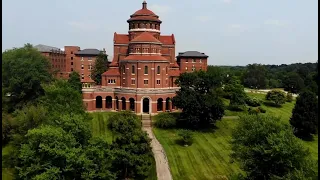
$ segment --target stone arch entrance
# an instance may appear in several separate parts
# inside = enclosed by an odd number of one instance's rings
[[[150,114],[151,110],[150,102],[151,104],[151,102],[149,97],[143,97],[142,100],[141,106],[142,104],[142,106],[141,110],[142,108],[142,113],[145,114]]]

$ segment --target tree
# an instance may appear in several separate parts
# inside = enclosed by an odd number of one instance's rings
[[[115,153],[115,159],[112,166],[112,172],[115,172],[119,180],[120,179],[146,179],[150,171],[151,167],[152,151],[150,145],[150,140],[145,131],[144,133],[141,129],[137,130],[129,133],[118,135],[114,142],[113,141],[111,150]]]
[[[215,121],[221,119],[224,114],[224,105],[221,98],[217,92],[221,85],[220,79],[200,71],[201,72],[189,73],[184,73],[177,79],[176,83],[180,88],[176,95],[173,99],[173,104],[178,107],[182,109],[182,113],[178,122],[177,121],[178,125],[183,126],[186,128],[195,128],[193,129],[202,128],[206,128],[211,125],[214,125]]]
[[[17,108],[22,108],[26,103],[32,102],[40,96],[44,94],[42,83],[48,83],[52,80],[53,76],[50,72],[51,65],[48,59],[35,49],[29,43],[24,46],[25,47],[8,50],[2,53],[2,84],[4,89],[4,93],[9,95],[9,102],[8,102],[10,106],[9,111],[11,112]]]
[[[309,151],[305,149],[301,143],[293,134],[291,127],[280,122],[280,118],[271,116],[255,115],[248,115],[240,117],[237,125],[232,134],[232,138],[231,142],[232,152],[231,157],[239,162],[241,169],[246,172],[248,179],[272,179],[279,178],[277,179],[285,178],[294,174],[297,170],[304,175],[305,178],[313,178],[317,176],[317,167],[314,167],[315,163],[312,163]]]
[[[292,116],[290,119],[290,124],[293,126],[295,134],[299,137],[304,138],[308,138],[313,134],[317,134],[318,130],[318,100],[315,94],[309,91],[303,91],[297,98],[295,106],[292,112]]]
[[[82,84],[80,78],[80,76],[78,72],[73,71],[70,75],[70,76],[68,80],[69,83],[71,87],[75,89],[77,91],[81,93],[82,93]]]
[[[286,102],[286,97],[285,93],[279,90],[272,90],[268,92],[266,96],[266,100],[272,101],[276,106],[280,106]]]
[[[41,102],[43,106],[47,107],[51,117],[55,116],[56,117],[61,115],[62,114],[82,114],[86,113],[84,108],[81,94],[77,91],[75,91],[73,87],[67,81],[63,80],[56,80],[56,81],[50,84],[51,85],[46,85],[44,86],[45,94],[46,95],[41,98]]]
[[[124,111],[116,114],[115,114],[109,118],[108,124],[108,128],[115,134],[126,134],[134,131],[138,129],[139,131],[141,127],[141,123],[140,121],[136,115],[129,111]]]
[[[245,73],[244,72],[243,81],[244,86],[251,88],[255,88],[260,89],[266,88],[267,83],[266,82],[266,69],[263,65],[257,64],[249,64]]]
[[[101,52],[97,57],[95,61],[95,63],[93,67],[92,73],[91,73],[92,75],[92,79],[97,83],[95,84],[101,85],[101,76],[106,70],[107,72],[108,66],[108,59],[107,55]]]
[[[299,76],[300,75],[294,72],[291,72],[289,73],[288,74],[285,79],[287,79],[283,82],[284,86],[284,90],[287,91],[291,92],[292,93],[297,93],[301,91],[304,87],[304,80]]]

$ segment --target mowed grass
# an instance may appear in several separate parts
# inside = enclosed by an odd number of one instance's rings
[[[6,168],[2,168],[2,179],[5,180],[12,180],[13,178],[13,169]],[[11,149],[10,145],[8,145],[2,148],[2,156],[7,155],[9,152],[10,154]]]
[[[112,143],[113,135],[111,131],[107,128],[108,119],[114,114],[118,112],[97,112],[95,113],[91,113],[92,117],[91,125],[92,131],[92,135],[95,136],[101,136],[105,138],[106,138],[109,143]],[[148,180],[157,180],[156,167],[156,166],[154,158],[151,159],[152,165],[151,170],[147,179]]]
[[[234,162],[233,164],[230,159],[231,148],[230,144],[232,127],[233,128],[237,119],[231,118],[226,118],[217,122],[217,129],[211,132],[194,132],[194,142],[190,147],[185,147],[177,144],[176,142],[178,138],[177,130],[166,130],[155,128],[152,130],[164,148],[169,161],[170,169],[174,180],[178,180],[182,179],[187,180],[196,180],[219,179],[222,177],[235,173],[241,172],[238,164]]]
[[[182,179],[187,180],[221,179],[222,176],[229,176],[236,173],[242,172],[240,169],[238,164],[230,161],[230,152],[231,154],[230,144],[232,129],[235,127],[237,119],[233,117],[226,117],[216,123],[218,128],[213,131],[215,132],[194,132],[194,144],[189,147],[183,147],[177,144],[176,141],[178,139],[177,130],[166,130],[155,128],[153,129],[154,133],[164,148],[169,161],[169,164],[174,180],[178,180]],[[296,101],[290,103],[286,103],[279,108],[262,105],[263,108],[267,110],[266,114],[268,114],[280,117],[282,121],[288,123]],[[316,160],[318,160],[318,136],[315,136],[313,141],[304,141],[300,140],[310,152],[312,157]],[[253,93],[246,93],[252,97],[256,97],[262,100],[265,100],[265,94]],[[226,116],[238,116],[244,114],[243,112],[233,112],[226,110]],[[224,99],[224,103],[228,106],[229,100]]]

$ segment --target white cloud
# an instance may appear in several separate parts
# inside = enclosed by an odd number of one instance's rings
[[[75,29],[83,31],[94,31],[98,29],[98,25],[96,24],[89,23],[85,22],[81,22],[71,21],[73,22],[68,22],[67,24]]]
[[[287,25],[288,24],[280,20],[272,19],[268,19],[270,20],[267,20],[263,23],[266,25],[281,26],[282,26],[282,27]]]
[[[221,0],[225,3],[230,4],[232,1],[233,0]]]
[[[210,21],[212,18],[209,16],[197,16],[193,18],[198,21],[199,21],[204,23]]]

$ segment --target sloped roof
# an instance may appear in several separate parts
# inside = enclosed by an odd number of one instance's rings
[[[153,42],[162,43],[157,39],[153,36],[153,35],[148,32],[144,32],[142,33],[137,37],[130,41],[133,42]]]
[[[169,76],[176,77],[180,76],[180,70],[178,69],[170,69],[168,73]]]
[[[97,49],[85,49],[81,50],[74,54],[79,55],[99,55],[100,53],[101,52]]]
[[[160,41],[165,45],[174,45],[175,43],[175,39],[174,34],[170,35],[161,35],[159,38]]]
[[[115,31],[114,36],[114,43],[117,44],[128,44],[129,40],[129,35],[127,34],[117,34]]]
[[[38,51],[43,52],[47,52],[58,51],[62,51],[60,48],[49,46],[41,44],[37,45],[33,47],[36,48]]]
[[[102,74],[102,75],[109,76],[120,76],[119,68],[109,68],[107,71]]]
[[[208,56],[203,53],[201,53],[197,51],[185,51],[187,52],[179,53],[180,54],[176,57],[202,57],[207,58]]]
[[[179,68],[179,66],[176,61],[174,63],[170,63],[170,67],[177,68]]]

